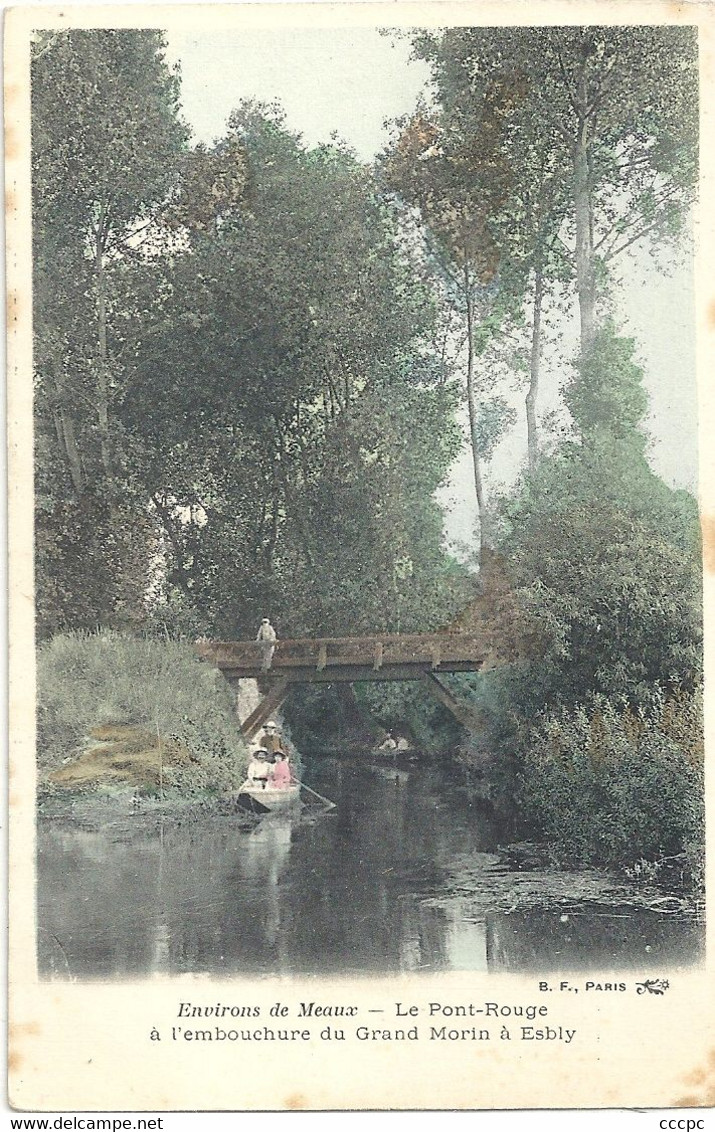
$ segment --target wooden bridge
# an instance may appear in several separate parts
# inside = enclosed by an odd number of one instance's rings
[[[219,668],[230,682],[248,678],[256,679],[265,694],[261,703],[242,724],[243,733],[250,738],[280,706],[293,684],[418,680],[465,725],[475,724],[473,712],[458,701],[440,678],[441,673],[474,672],[519,659],[524,653],[522,637],[509,640],[512,634],[500,632],[497,650],[493,634],[483,630],[479,633],[457,632],[411,635],[385,635],[360,637],[286,640],[277,642],[269,669],[263,668],[261,643],[254,641],[210,641],[197,643],[196,649],[202,657]]]
[[[480,671],[515,662],[539,651],[538,637],[526,619],[510,585],[505,563],[496,554],[484,551],[481,580],[482,592],[464,610],[446,632],[406,635],[383,634],[358,637],[278,640],[268,671],[263,666],[262,645],[256,641],[198,641],[195,648],[204,659],[218,667],[232,684],[246,678],[256,679],[265,698],[241,725],[245,736],[252,737],[281,704],[294,683],[345,683],[417,680],[465,726],[479,725],[472,710],[458,700],[441,678],[442,674]]]

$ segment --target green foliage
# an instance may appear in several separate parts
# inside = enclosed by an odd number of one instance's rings
[[[478,449],[483,459],[488,462],[491,458],[498,443],[504,437],[505,433],[516,421],[516,412],[508,403],[505,398],[499,395],[490,396],[484,396],[480,399],[479,414],[476,423],[475,433],[478,445]]]
[[[37,52],[32,62],[33,160],[39,211],[46,223],[58,221],[75,229],[71,235],[64,230],[63,239],[87,232],[101,203],[106,202],[105,225],[115,239],[121,236],[126,226],[146,217],[153,207],[164,201],[175,180],[175,167],[164,159],[180,151],[187,133],[178,123],[179,83],[163,59],[164,42],[160,32],[136,30],[74,30],[58,33],[47,48]]]
[[[579,436],[542,461],[500,506],[500,551],[508,560],[514,586],[540,639],[539,656],[518,669],[481,676],[473,692],[484,722],[484,734],[471,736],[462,753],[467,764],[477,766],[485,746],[502,758],[515,756],[520,775],[519,803],[523,819],[557,848],[563,860],[630,866],[685,852],[695,872],[702,847],[702,720],[699,694],[702,678],[702,593],[699,525],[696,501],[685,492],[672,491],[648,468],[640,425],[646,406],[641,373],[632,360],[632,343],[617,337],[608,325],[598,335],[567,395]]]
[[[167,265],[166,286],[132,353],[132,376],[122,400],[123,427],[135,440],[140,475],[164,533],[169,572],[167,597],[178,588],[213,633],[250,636],[267,611],[283,636],[413,628],[444,620],[458,604],[462,577],[441,551],[442,517],[433,499],[459,446],[455,392],[434,357],[435,308],[427,290],[414,271],[391,214],[379,200],[369,174],[340,146],[306,150],[274,109],[246,104],[231,117],[226,147],[240,147],[246,174],[245,194],[223,210],[220,224],[186,228],[190,248]]]
[[[365,684],[359,686],[358,697],[360,702],[385,729],[400,733],[408,732],[418,749],[428,754],[446,755],[455,749],[459,735],[459,727],[450,712],[416,682],[405,683]]]
[[[248,755],[237,725],[232,694],[219,672],[198,659],[189,646],[175,641],[138,639],[107,630],[91,634],[77,632],[55,636],[39,647],[37,658],[37,738],[38,764],[44,772],[57,768],[64,758],[74,753],[92,728],[107,724],[131,725],[144,728],[165,743],[178,743],[193,757],[189,765],[172,768],[172,785],[184,794],[203,789],[222,791],[241,785]]]
[[[114,356],[122,347],[120,326],[132,314],[119,304],[127,295],[115,294],[114,275],[126,271],[128,261],[143,259],[152,222],[176,183],[178,158],[187,134],[178,117],[178,80],[163,61],[163,39],[157,31],[75,30],[56,34],[32,61],[34,320],[39,419],[49,436],[60,442],[55,457],[67,480],[54,488],[72,488],[79,493],[100,474],[103,424],[91,402],[106,395],[103,384],[119,378]]]
[[[414,40],[415,54],[429,63],[440,120],[426,123],[419,115],[400,141],[408,159],[407,184],[423,184],[426,168],[470,170],[466,183],[474,188],[486,179],[478,244],[507,277],[523,282],[530,271],[535,278],[530,392],[527,407],[530,465],[537,463],[535,401],[540,361],[542,288],[552,280],[575,276],[583,353],[591,352],[610,262],[639,241],[649,240],[656,250],[681,230],[696,194],[698,139],[698,66],[696,30],[689,27],[572,27],[451,28],[444,31],[419,33]],[[453,218],[470,218],[469,198],[452,192]],[[479,140],[492,114],[496,118],[486,147]],[[443,193],[433,188],[427,204],[441,203]],[[570,398],[579,413],[577,389]],[[596,375],[583,372],[580,384]]]
[[[597,331],[593,343],[578,362],[578,378],[571,381],[565,392],[565,401],[580,435],[589,442],[605,434],[618,440],[629,439],[631,443],[642,451],[645,445],[645,437],[637,432],[648,407],[648,397],[643,384],[643,372],[633,361],[634,341],[617,336],[612,322],[608,321]]]
[[[269,613],[281,636],[434,630],[450,622],[471,597],[472,579],[442,548],[443,514],[434,500],[462,443],[457,420],[460,392],[449,354],[466,334],[466,387],[483,539],[487,517],[480,467],[513,419],[500,387],[506,375],[531,373],[530,475],[499,507],[498,536],[523,604],[541,633],[542,656],[518,669],[455,679],[454,686],[484,719],[483,733],[466,736],[459,758],[467,772],[491,752],[521,761],[523,810],[566,854],[607,863],[653,860],[697,845],[700,834],[699,686],[703,669],[698,514],[690,495],[671,491],[648,470],[643,422],[647,401],[631,343],[595,319],[597,280],[606,281],[609,261],[640,238],[673,236],[692,198],[696,168],[696,44],[690,28],[457,28],[417,37],[415,50],[432,65],[436,108],[404,123],[381,172],[425,223],[386,197],[375,176],[340,143],[308,150],[276,107],[242,104],[218,144],[187,152],[177,76],[165,65],[162,36],[154,31],[77,31],[39,37],[32,65],[37,605],[40,636],[71,626],[145,624],[168,638],[163,643],[108,634],[56,636],[39,648],[40,761],[47,770],[102,721],[147,727],[190,750],[195,762],[175,784],[225,789],[240,779],[245,755],[226,688],[171,635],[253,636],[260,618]],[[569,283],[574,275],[582,314],[582,353],[565,395],[575,435],[537,465],[535,402],[539,371],[541,302],[552,282]],[[359,700],[383,726],[407,726],[426,749],[454,749],[459,738],[452,720],[417,687],[360,688]],[[346,691],[309,689],[288,707],[297,737],[341,729]],[[530,365],[524,364],[525,302],[534,294]]]
[[[445,31],[421,33],[415,39],[415,53],[430,63],[439,103],[449,109],[453,119],[464,123],[460,137],[466,136],[470,121],[479,121],[495,91],[499,93],[501,156],[508,163],[525,210],[529,203],[538,215],[539,193],[546,193],[554,208],[552,223],[574,212],[579,185],[573,178],[580,146],[588,149],[588,186],[595,229],[593,250],[603,259],[611,258],[628,241],[671,230],[693,197],[697,169],[697,43],[694,28],[678,26],[624,27],[552,27],[452,28]]]
[[[526,820],[534,823],[564,861],[613,865],[633,865],[636,861],[657,862],[702,845],[704,829],[702,733],[702,702],[699,694],[674,700],[663,699],[647,713],[618,712],[608,700],[596,699],[590,711],[580,708],[548,715],[533,728],[522,766],[521,797]],[[673,729],[672,718],[678,716],[678,725]]]
[[[338,751],[354,748],[363,751],[380,743],[387,729],[410,738],[421,752],[446,756],[453,752],[459,741],[460,729],[450,712],[438,702],[416,681],[409,682],[357,683],[352,688],[348,685],[306,685],[294,688],[283,709],[290,726],[292,738],[299,748],[308,752],[323,750]]]
[[[141,275],[158,251],[156,217],[176,185],[178,159],[187,135],[178,118],[178,80],[164,62],[162,35],[156,31],[71,30],[39,38],[32,61],[32,127],[33,297],[37,523],[38,627],[42,636],[60,627],[104,622],[124,624],[129,602],[132,617],[139,616],[153,544],[145,503],[137,489],[127,441],[117,419],[116,404],[124,378],[122,362],[127,326],[141,321],[142,290],[126,283],[135,265],[142,265]],[[80,547],[86,545],[89,562],[107,561],[90,583],[82,576]]]
[[[606,694],[625,704],[647,704],[655,686],[695,688],[702,673],[702,610],[699,529],[696,501],[686,493],[673,491],[651,472],[644,455],[645,440],[638,427],[647,406],[641,372],[632,360],[632,342],[615,336],[609,325],[599,332],[592,351],[583,358],[581,377],[566,392],[582,442],[569,443],[541,463],[535,474],[522,484],[502,508],[502,552],[508,556],[523,602],[542,633],[544,656],[534,675],[537,689],[536,709],[546,704],[585,702],[592,694]]]
[[[35,593],[35,610],[40,637],[71,629],[92,629],[101,623],[128,628],[140,626],[146,618],[145,599],[149,578],[148,554],[157,544],[156,526],[149,517],[127,506],[118,505],[110,509],[106,499],[85,492],[80,500],[68,499],[51,503],[46,498],[37,502],[35,528],[36,582]]]
[[[167,571],[156,613],[174,633],[193,627],[224,635],[252,635],[259,617],[270,611],[282,634],[413,627],[442,620],[457,607],[464,576],[441,554],[442,516],[433,499],[459,446],[455,396],[434,345],[436,305],[389,210],[379,198],[370,173],[340,144],[308,150],[286,128],[279,109],[246,102],[232,115],[225,139],[185,154],[185,131],[178,117],[178,79],[165,65],[161,35],[155,32],[66,32],[39,44],[33,65],[33,190],[35,253],[38,622],[41,636],[66,627],[135,623],[146,617],[146,597],[163,561]],[[94,580],[82,585],[90,563]]]
[[[504,118],[513,92],[496,85],[487,89],[464,116],[446,97],[432,119],[421,109],[410,120],[399,123],[400,131],[382,162],[382,173],[390,189],[407,205],[420,211],[428,257],[436,276],[435,289],[463,322],[466,346],[466,394],[482,544],[490,542],[480,461],[488,461],[501,437],[514,420],[503,397],[494,394],[495,360],[486,356],[488,348],[498,354],[506,337],[505,327],[518,319],[526,280],[513,224],[505,219],[513,204],[514,172],[505,149]]]
[[[319,752],[341,753],[356,748],[363,750],[372,745],[379,733],[378,725],[361,711],[361,706],[352,686],[345,684],[307,685],[293,686],[282,710],[289,729],[291,740],[301,752],[309,755]]]
[[[509,552],[521,599],[543,635],[543,658],[534,668],[533,679],[542,703],[582,702],[598,691],[626,703],[647,704],[653,685],[695,687],[702,671],[702,598],[696,502],[684,493],[669,491],[648,469],[645,461],[624,444],[615,441],[591,450],[571,448],[541,465],[537,475],[503,511],[508,528],[501,548]]]

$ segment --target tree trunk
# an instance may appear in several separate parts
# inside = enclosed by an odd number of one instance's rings
[[[474,316],[471,291],[471,284],[468,264],[465,260],[464,278],[467,313],[467,394],[474,479],[480,526],[480,556],[485,547],[489,547],[491,543],[489,532],[479,454],[479,442],[477,424],[477,404],[474,380]]]
[[[277,475],[283,494],[284,509],[286,514],[286,522],[293,525],[298,532],[300,539],[300,546],[306,561],[312,571],[315,567],[315,560],[310,547],[310,540],[307,527],[302,517],[300,508],[301,502],[301,492],[300,487],[296,489],[290,482],[289,468],[284,434],[278,417],[274,415],[274,423],[278,440],[278,446],[279,458],[276,463]],[[301,439],[301,459],[307,484],[307,470],[304,460],[305,449]]]
[[[188,598],[192,599],[193,595],[189,577],[184,566],[184,548],[182,540],[176,529],[175,523],[169,505],[164,503],[158,494],[154,493],[151,498],[158,514],[165,532],[174,552],[174,570],[181,589]]]
[[[101,205],[96,234],[95,261],[97,294],[98,344],[97,411],[102,465],[107,476],[111,476],[111,463],[109,433],[109,376],[107,334],[106,276],[103,257],[104,223],[104,209]]]
[[[74,419],[67,407],[68,400],[64,378],[61,358],[54,357],[48,361],[47,381],[52,393],[52,415],[58,444],[64,454],[73,488],[77,499],[81,498],[85,488],[84,470],[77,442]]]
[[[82,496],[84,489],[84,478],[80,456],[76,440],[74,422],[70,415],[62,408],[59,414],[63,443],[73,486],[78,499]]]
[[[544,276],[541,266],[536,266],[533,307],[533,321],[530,366],[530,386],[525,400],[526,408],[528,451],[529,467],[531,474],[535,472],[538,460],[538,426],[536,414],[536,404],[538,392],[542,346],[541,315],[544,292]]]
[[[52,410],[54,425],[58,443],[65,456],[70,477],[77,500],[81,498],[85,487],[83,466],[77,442],[74,419],[66,407],[66,395],[63,381],[56,376],[61,369],[61,363],[54,362],[48,374],[48,381],[52,384],[53,397],[55,404]]]
[[[596,294],[592,215],[592,205],[588,155],[588,122],[581,118],[574,154],[574,179],[573,184],[576,231],[576,278],[580,317],[581,355],[587,354],[594,340],[596,321]]]
[[[268,541],[264,548],[264,563],[266,572],[269,576],[273,573],[274,559],[278,539],[279,525],[279,511],[280,503],[278,482],[274,475],[273,489],[271,496],[271,519],[269,531]]]

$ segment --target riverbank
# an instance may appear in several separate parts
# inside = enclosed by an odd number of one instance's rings
[[[176,790],[168,790],[163,797],[156,795],[139,795],[130,787],[118,785],[101,785],[88,788],[71,790],[44,787],[38,791],[37,810],[38,823],[57,828],[103,834],[111,838],[120,837],[124,840],[139,838],[170,825],[198,825],[209,819],[226,818],[239,830],[252,830],[259,819],[255,816],[238,810],[232,798],[205,791],[187,797]]]
[[[101,629],[95,633],[63,633],[42,644],[38,650],[37,762],[39,787],[68,789],[124,787],[141,796],[230,792],[243,782],[248,759],[246,744],[240,731],[233,694],[219,672],[198,658],[191,645],[185,642],[139,638]]]
[[[125,724],[113,724],[93,727],[77,748],[63,758],[60,766],[46,772],[46,784],[71,790],[96,785],[122,785],[140,795],[155,793],[170,785],[178,773],[189,768],[195,757],[187,747],[173,738],[163,739],[160,734],[151,734],[146,728]]]

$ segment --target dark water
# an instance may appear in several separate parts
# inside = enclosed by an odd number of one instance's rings
[[[457,897],[435,906],[444,879],[458,860],[495,849],[500,834],[485,811],[471,810],[445,794],[433,772],[416,768],[396,773],[364,763],[322,759],[307,768],[306,781],[339,804],[330,814],[312,819],[267,818],[251,832],[240,832],[230,818],[213,817],[151,833],[88,832],[41,821],[38,833],[38,944],[40,973],[57,978],[143,977],[152,973],[269,974],[352,974],[406,971],[493,970],[513,972],[658,969],[702,962],[703,928],[684,919],[600,908],[563,917],[561,910],[485,914],[471,901]]]

